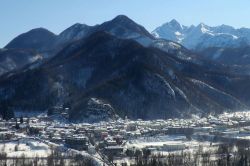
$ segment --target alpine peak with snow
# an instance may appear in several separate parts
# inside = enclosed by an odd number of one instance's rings
[[[234,48],[250,44],[250,29],[244,28],[237,29],[231,26],[225,25],[223,24],[219,26],[209,26],[203,23],[196,26],[192,25],[190,26],[186,26],[182,25],[174,19],[170,21],[155,29],[152,33],[155,37],[159,38],[163,38],[168,40],[172,40],[179,43],[183,45],[189,49],[196,50],[200,50],[205,49],[211,47],[227,47]]]

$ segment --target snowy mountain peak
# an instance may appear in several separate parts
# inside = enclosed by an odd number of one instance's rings
[[[183,31],[185,31],[186,27],[181,25],[177,20],[173,19],[169,22],[168,22],[157,28],[151,34],[157,38],[163,38],[169,40],[173,40],[173,41],[181,43],[181,42],[183,38]],[[167,38],[164,37],[167,36]]]
[[[171,21],[166,23],[161,26],[162,27],[166,29],[170,29],[176,31],[182,31],[184,28],[177,20],[173,19]]]
[[[210,29],[212,27],[210,27],[203,23],[201,23],[196,27],[203,33],[207,33],[211,35],[213,35]]]
[[[178,20],[173,19],[167,24],[169,25],[173,28],[177,28],[175,29],[179,30],[183,29],[182,25],[177,21]]]
[[[203,23],[201,23],[196,27],[203,28],[209,29],[210,27]]]
[[[181,44],[190,49],[202,50],[211,47],[236,47],[240,46],[244,43],[245,44],[250,44],[250,29],[245,28],[237,29],[236,29],[231,26],[230,26],[223,24],[219,26],[209,26],[203,23],[198,24],[200,25],[194,26],[184,26],[179,23],[175,20],[173,18],[173,20],[155,29],[152,33],[155,37],[170,40],[172,40]]]

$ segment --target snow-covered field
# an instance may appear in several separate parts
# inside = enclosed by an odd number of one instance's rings
[[[173,153],[176,154],[181,154],[182,152],[186,152],[192,154],[196,154],[194,153],[201,149],[203,152],[214,151],[218,149],[219,144],[215,143],[214,142],[212,146],[210,142],[200,142],[196,140],[189,140],[183,135],[163,135],[165,136],[147,137],[141,137],[137,139],[130,140],[125,144],[125,148],[130,149],[136,149],[151,148],[151,154],[158,155],[160,154],[163,158],[164,160],[164,156],[168,156],[168,155]],[[118,165],[122,163],[126,163],[129,165],[135,163],[135,159],[133,158],[126,157],[122,158],[116,158],[114,163],[118,163]],[[163,148],[166,147],[168,148]],[[184,147],[183,149],[181,148]]]
[[[48,145],[45,144],[34,140],[28,139],[21,139],[18,141],[13,141],[5,143],[0,143],[0,152],[4,152],[7,153],[7,157],[19,157],[23,156],[28,157],[48,157],[46,156],[50,155],[51,151]]]
[[[187,140],[185,136],[181,135],[173,135],[175,136],[168,135],[164,135],[166,136],[148,137],[143,137],[136,139],[128,141],[125,146],[127,147],[125,148],[138,148],[138,149],[154,147],[152,148],[161,148],[165,145],[172,145],[176,147],[177,146],[181,146],[186,147],[183,149],[193,150],[191,149],[196,149],[201,145],[204,147],[208,146],[211,144],[208,142],[201,142],[194,140],[190,140],[192,141]]]

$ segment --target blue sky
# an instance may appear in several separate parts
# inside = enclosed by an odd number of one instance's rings
[[[44,27],[57,34],[66,28],[77,22],[93,25],[109,20],[120,14],[125,14],[140,24],[144,25],[149,31],[151,31],[158,26],[174,18],[184,25],[198,24],[198,23],[202,22],[209,25],[217,25],[226,24],[238,27],[250,27],[250,0],[0,0],[0,18],[1,22],[0,27],[0,48],[5,45],[16,36],[31,29],[39,27]]]

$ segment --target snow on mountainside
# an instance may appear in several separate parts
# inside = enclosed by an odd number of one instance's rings
[[[76,23],[59,34],[56,41],[56,45],[59,45],[64,44],[73,40],[78,40],[86,36],[89,31],[90,31],[91,28],[92,27],[85,24]]]
[[[185,42],[187,39],[185,34],[189,34],[192,39],[200,40],[206,36],[213,36],[215,32],[231,39],[237,40],[240,38],[228,35],[235,30],[229,26],[213,29],[203,24],[196,26],[188,27],[180,25],[175,19],[165,26],[170,28],[167,34],[174,33],[172,40],[160,39],[153,36],[142,26],[125,16],[121,15],[111,20],[95,26],[89,26],[82,24],[75,24],[56,36],[45,29],[37,29],[21,35],[14,39],[1,51],[5,58],[0,58],[0,62],[9,61],[4,65],[14,64],[9,59],[25,58],[19,68],[10,68],[8,72],[1,76],[0,83],[0,104],[8,106],[10,113],[19,110],[28,112],[49,110],[58,106],[66,106],[70,108],[69,119],[73,121],[95,121],[112,118],[121,117],[148,119],[180,117],[188,116],[192,113],[219,113],[223,111],[232,111],[240,109],[248,109],[250,105],[250,84],[249,86],[250,76],[239,75],[227,66],[205,60],[174,41]],[[50,54],[50,58],[44,58],[44,52]],[[244,51],[243,57],[248,57],[248,52]],[[247,34],[247,30],[243,29],[242,33]],[[190,46],[196,43],[189,42]],[[5,116],[11,117],[12,113]],[[16,51],[7,54],[11,50]],[[40,55],[42,60],[39,60]]]
[[[145,47],[132,40],[124,39],[119,38],[106,32],[96,32],[84,40],[80,40],[70,44],[54,57],[34,70],[29,70],[8,75],[3,76],[0,80],[0,101],[7,102],[12,110],[23,110],[30,112],[35,110],[40,111],[47,110],[56,106],[65,105],[70,108],[69,115],[69,119],[74,122],[83,121],[92,122],[110,118],[113,119],[118,116],[136,119],[138,118],[145,119],[167,118],[188,116],[192,113],[203,113],[214,112],[218,113],[227,110],[235,110],[248,108],[250,89],[248,84],[250,77],[244,77],[232,74],[226,70],[221,71],[216,69],[211,70],[211,65],[206,65],[206,63],[198,64],[184,58],[184,56],[189,56],[188,52],[182,57],[177,56],[175,52],[171,53],[150,47]],[[179,46],[169,42],[172,47]]]
[[[181,44],[190,49],[194,49],[201,50],[205,48],[214,47],[238,47],[244,45],[250,44],[250,29],[244,28],[236,29],[230,26],[226,25],[222,25],[213,27],[206,25],[202,23],[196,26],[193,25],[189,26],[184,26],[179,23],[175,20],[171,20],[173,21],[168,22],[157,28],[152,32],[152,35],[158,38],[164,38],[162,39],[172,40]]]
[[[185,27],[181,25],[174,19],[168,23],[164,24],[160,27],[156,29],[156,30],[152,32],[152,35],[158,38],[163,38],[181,43],[181,42],[183,39],[183,34],[182,32],[188,27]],[[166,38],[165,37],[166,35]]]
[[[17,70],[18,70],[27,65],[39,61],[43,60],[43,57],[38,53],[32,50],[18,49],[0,49],[0,76],[10,71]]]

